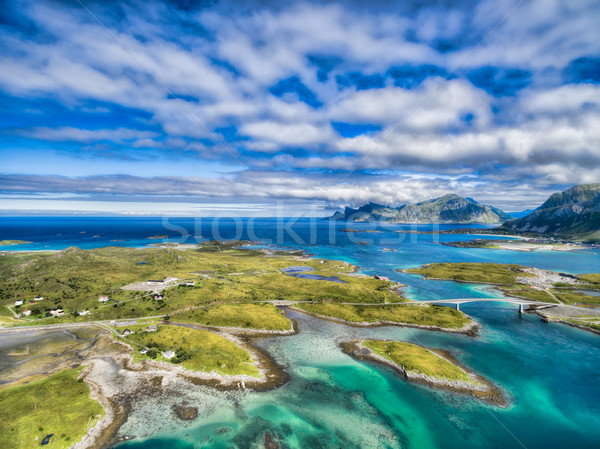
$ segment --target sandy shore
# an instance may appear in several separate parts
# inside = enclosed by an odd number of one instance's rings
[[[90,396],[101,404],[106,414],[91,428],[81,441],[71,447],[78,449],[98,449],[110,446],[118,442],[117,433],[128,418],[132,405],[143,401],[149,397],[162,397],[166,401],[174,401],[174,407],[179,399],[193,402],[195,389],[199,386],[214,388],[221,391],[236,390],[256,390],[263,391],[278,387],[288,381],[289,375],[264,351],[254,345],[255,340],[267,337],[290,335],[297,332],[296,323],[292,320],[292,328],[285,331],[273,331],[236,328],[219,328],[204,326],[189,326],[209,330],[233,342],[249,353],[259,373],[258,377],[243,375],[223,375],[213,372],[192,371],[171,363],[148,360],[134,362],[133,358],[134,348],[127,343],[117,340],[101,325],[105,333],[98,337],[96,344],[77,353],[81,360],[80,364],[85,367],[80,376],[90,388]],[[51,329],[29,328],[6,329],[2,331],[14,333],[96,326],[92,323],[78,323],[63,325],[52,325]],[[46,374],[52,374],[67,367],[56,363],[55,370]]]
[[[390,367],[408,381],[427,385],[432,388],[443,389],[459,393],[468,394],[491,404],[503,407],[508,406],[508,402],[500,390],[485,378],[474,373],[456,359],[447,351],[436,349],[423,348],[459,367],[468,375],[472,382],[462,381],[456,381],[428,376],[421,373],[407,370],[402,366],[375,353],[362,344],[365,340],[361,339],[348,342],[341,343],[340,346],[345,353],[359,360],[370,360]]]
[[[72,447],[79,449],[98,449],[115,444],[118,440],[117,435],[120,428],[127,420],[132,404],[141,401],[146,397],[163,397],[167,400],[182,399],[193,401],[192,394],[195,386],[205,386],[215,388],[222,391],[251,389],[256,390],[268,390],[281,385],[288,380],[288,375],[268,354],[252,345],[255,336],[243,336],[220,332],[223,337],[227,338],[249,352],[260,374],[259,378],[246,375],[222,375],[212,372],[208,373],[188,370],[178,365],[150,360],[145,360],[135,363],[132,356],[133,348],[125,343],[113,340],[110,336],[104,337],[113,341],[105,342],[112,346],[121,345],[121,354],[92,355],[81,364],[86,366],[80,377],[90,386],[92,397],[100,402],[107,414],[97,423],[80,442]]]

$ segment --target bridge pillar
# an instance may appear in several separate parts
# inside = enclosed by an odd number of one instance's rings
[[[460,303],[456,303],[456,310],[459,311],[460,311]]]
[[[519,313],[524,313],[524,304],[519,304]]]

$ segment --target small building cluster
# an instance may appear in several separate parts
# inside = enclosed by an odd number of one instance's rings
[[[187,282],[183,282],[179,285],[187,287],[191,287],[195,286],[195,282],[193,281],[185,281]]]
[[[100,296],[98,299],[99,302],[106,302],[110,301],[110,298],[107,296]]]

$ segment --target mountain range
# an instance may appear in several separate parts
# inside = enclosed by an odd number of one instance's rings
[[[553,194],[538,208],[525,217],[509,221],[496,229],[500,232],[519,233],[553,237],[573,241],[600,242],[600,184],[588,184],[575,186],[563,192]]]
[[[449,194],[442,197],[414,204],[403,205],[398,207],[393,207],[377,204],[372,202],[355,209],[348,207],[342,212],[336,212],[330,219],[358,222],[373,221],[397,223],[458,223],[462,224],[475,223],[498,223],[513,219],[510,215],[494,207],[480,204],[471,198],[466,198],[453,194]]]
[[[600,183],[575,186],[563,192],[554,193],[537,209],[517,214],[516,218],[494,207],[480,204],[471,198],[464,198],[453,193],[434,199],[418,203],[393,207],[377,204],[372,202],[355,209],[347,206],[343,212],[337,212],[329,219],[359,222],[374,221],[396,223],[453,223],[457,224],[480,223],[504,223],[500,226],[485,232],[492,234],[522,234],[531,236],[550,237],[572,241],[581,241],[589,243],[600,243]]]

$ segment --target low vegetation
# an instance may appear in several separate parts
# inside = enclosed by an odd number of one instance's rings
[[[21,240],[0,240],[0,246],[10,246],[14,245],[27,244],[32,243],[32,242]]]
[[[295,307],[313,314],[331,318],[338,318],[353,323],[374,323],[383,322],[422,326],[434,326],[446,329],[459,330],[472,323],[471,318],[459,311],[447,307],[432,305],[395,305],[375,306],[349,305],[330,303],[308,304],[296,304]]]
[[[462,381],[471,383],[475,383],[463,369],[428,349],[411,343],[395,341],[367,340],[361,343],[378,355],[396,364],[407,371],[426,375],[432,378],[453,381]]]
[[[521,270],[522,267],[516,264],[476,263],[436,263],[413,269],[408,269],[403,271],[410,273],[420,274],[428,278],[445,279],[467,282],[477,282],[491,284],[518,284],[517,277],[531,277],[531,274]]]
[[[89,386],[77,378],[81,370],[71,369],[62,371],[47,378],[27,384],[0,389],[0,447],[7,449],[38,448],[49,436],[46,448],[68,448],[80,440],[87,432],[104,414],[104,410],[98,402],[90,398]]]
[[[54,253],[13,253],[0,256],[0,276],[4,281],[0,287],[0,306],[12,306],[18,315],[24,310],[32,311],[27,320],[40,324],[105,320],[174,314],[183,310],[211,307],[227,303],[246,303],[285,300],[303,300],[381,303],[402,301],[401,296],[389,290],[392,283],[367,277],[348,276],[356,268],[343,262],[307,258],[283,252],[267,252],[210,242],[197,249],[151,248],[141,250],[133,248],[102,248],[91,250],[71,248]],[[122,290],[123,285],[173,277],[196,283],[192,286],[177,286],[176,282],[163,291],[164,299],[155,300],[153,292]],[[312,268],[311,273],[325,277],[335,276],[346,283],[314,279],[303,279],[287,275],[280,270],[296,264]],[[64,316],[51,318],[51,311],[58,308],[64,310]],[[108,296],[111,300],[102,304],[98,300],[100,296]],[[13,306],[17,300],[25,301],[22,306]],[[35,296],[42,296],[44,300],[34,301]],[[88,315],[78,316],[78,312],[87,311]]]
[[[590,305],[600,305],[600,296],[593,296],[578,292],[559,291],[555,291],[555,294],[559,300],[565,304],[577,305],[581,304]]]
[[[209,326],[226,327],[233,327],[249,329],[275,331],[287,331],[291,329],[292,325],[282,312],[273,305],[269,303],[253,304],[236,303],[232,304],[221,304],[213,307],[205,306],[192,311],[182,312],[171,316],[171,321],[175,322],[200,324]]]
[[[249,375],[257,378],[260,374],[253,362],[249,353],[231,341],[225,338],[208,331],[171,325],[159,325],[156,332],[146,332],[146,325],[129,327],[133,334],[127,336],[126,339],[140,344],[147,350],[146,354],[140,354],[140,348],[136,349],[136,356],[137,360],[146,358],[178,364],[185,368],[193,371],[212,372],[222,375]],[[176,355],[168,360],[163,353],[173,351]]]
[[[600,291],[600,273],[585,274],[574,277],[566,274],[577,283],[541,281],[532,273],[524,271],[524,267],[514,264],[478,263],[437,263],[428,265],[415,269],[403,270],[406,272],[420,274],[428,278],[453,280],[467,282],[480,282],[493,285],[497,285],[500,290],[507,295],[548,303],[557,303],[561,302],[568,305],[600,305],[600,297],[574,291],[582,288]],[[555,278],[559,273],[548,272]]]

